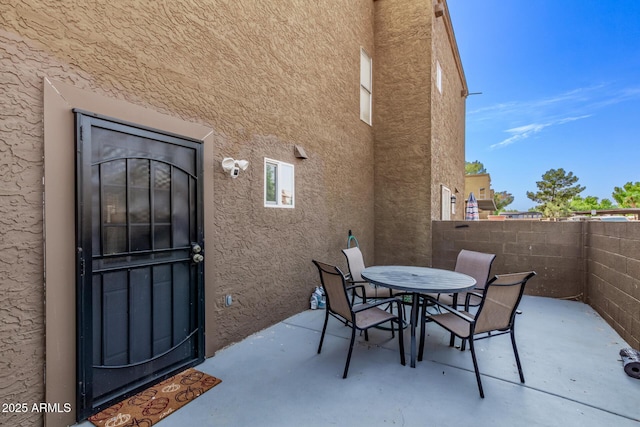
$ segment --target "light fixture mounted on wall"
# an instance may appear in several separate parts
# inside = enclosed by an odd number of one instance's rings
[[[455,195],[452,195],[451,198],[451,204],[454,205],[456,204],[457,198]]]
[[[235,160],[232,158],[227,157],[222,160],[222,167],[225,171],[229,173],[232,178],[236,178],[239,174],[240,170],[246,170],[249,164],[249,162],[245,160]]]

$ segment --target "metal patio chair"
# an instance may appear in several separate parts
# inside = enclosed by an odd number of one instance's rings
[[[490,277],[491,266],[497,255],[462,249],[458,254],[454,271],[462,273],[470,276],[476,279],[475,292],[482,291]],[[470,306],[478,306],[481,301],[480,297],[472,293],[470,298],[467,300],[467,292],[456,294],[429,294],[428,296],[436,299],[439,303],[450,306],[456,309],[460,301],[465,302],[465,310],[468,311]],[[424,345],[425,336],[424,325],[427,313],[427,307],[431,305],[426,303],[422,305],[422,327],[420,335],[420,351],[418,359],[422,360],[423,354],[422,350]],[[455,335],[451,334],[450,341],[450,345],[453,346],[455,342]],[[464,339],[461,345],[461,350],[465,350],[465,342]]]
[[[366,296],[362,304],[353,305],[348,296],[348,290],[357,287],[362,287],[361,284],[348,286],[344,275],[338,267],[313,260],[319,272],[322,285],[324,288],[327,300],[325,319],[317,352],[320,355],[328,321],[330,315],[350,326],[352,330],[349,350],[343,374],[343,378],[347,377],[357,330],[364,331],[366,341],[368,338],[368,329],[390,321],[392,337],[395,337],[394,323],[398,324],[398,336],[401,365],[406,365],[402,329],[403,315],[400,309],[401,303],[398,299],[392,298],[378,300],[371,304],[366,302]],[[378,306],[395,302],[398,306],[398,316],[382,309]]]
[[[346,277],[348,283],[355,285],[359,284],[362,285],[354,288],[352,296],[352,303],[354,303],[354,295],[362,299],[384,299],[393,297],[394,295],[391,289],[373,285],[362,278],[361,273],[364,270],[365,266],[363,255],[358,246],[341,250],[346,258],[349,271],[349,273]]]
[[[497,255],[473,251],[463,249],[458,254],[454,271],[462,273],[473,277],[476,281],[474,292],[483,290],[490,277],[490,273],[492,264]],[[443,304],[457,308],[458,301],[466,301],[467,292],[457,294],[457,299],[455,295],[445,294],[439,294],[438,301]],[[481,302],[479,297],[472,294],[468,305],[464,305],[466,310],[470,306],[478,306]]]
[[[481,301],[478,310],[475,315],[466,311],[459,311],[447,305],[435,302],[438,306],[448,312],[440,314],[432,314],[428,316],[432,321],[464,340],[469,340],[473,363],[480,396],[484,399],[484,394],[481,381],[474,344],[475,340],[489,338],[509,333],[511,340],[521,383],[525,381],[515,339],[514,327],[517,308],[523,295],[525,285],[530,278],[534,276],[534,271],[518,273],[497,275],[488,282],[480,297]],[[466,299],[472,297],[470,292]]]

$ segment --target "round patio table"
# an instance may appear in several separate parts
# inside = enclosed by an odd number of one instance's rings
[[[420,293],[457,293],[470,290],[476,286],[476,280],[470,276],[449,270],[426,267],[390,265],[392,266],[377,266],[367,267],[361,272],[361,276],[372,284],[412,294],[412,304],[410,324],[411,328],[411,367],[415,368],[416,350],[416,329],[418,318]]]

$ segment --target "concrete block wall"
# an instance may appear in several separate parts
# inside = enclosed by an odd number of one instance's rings
[[[588,223],[586,248],[588,272],[586,285],[587,301],[633,348],[640,349],[640,223],[601,223]]]
[[[565,222],[559,223],[528,221],[473,222],[465,221],[435,221],[433,227],[433,267],[454,268],[457,254],[462,249],[493,253],[497,255],[492,268],[492,275],[531,270],[535,270],[538,276],[527,285],[526,294],[558,298],[583,299],[584,265],[582,250],[582,223]]]
[[[453,269],[458,252],[463,249],[492,253],[497,255],[491,274],[497,274],[529,270],[534,270],[539,274],[528,283],[525,293],[530,295],[579,300],[589,304],[634,348],[640,348],[640,223],[505,221],[496,222],[434,221],[432,226],[433,232],[433,248],[432,267]]]

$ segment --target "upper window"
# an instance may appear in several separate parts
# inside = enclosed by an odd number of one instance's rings
[[[372,108],[372,60],[366,52],[361,47],[360,56],[360,119],[370,125],[372,122],[371,112]]]
[[[438,60],[436,63],[436,85],[439,92],[442,93],[442,69],[440,64]]]
[[[265,186],[264,191],[264,207],[270,207],[292,208],[295,206],[294,166],[290,164],[275,160],[265,158],[264,177]]]

